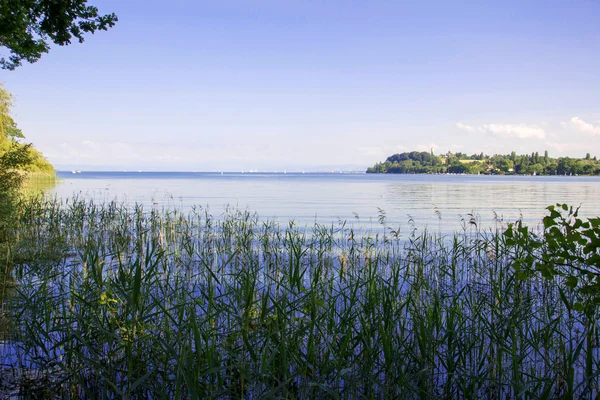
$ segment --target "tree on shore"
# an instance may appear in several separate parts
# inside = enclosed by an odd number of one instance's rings
[[[12,117],[10,112],[12,105],[12,95],[0,85],[0,191],[5,194],[18,189],[25,175],[25,171],[45,172],[54,175],[54,169],[50,163],[36,150],[29,144],[24,144],[22,140],[24,136]]]
[[[98,30],[106,30],[117,22],[118,18],[114,13],[101,15],[96,7],[86,4],[88,0],[0,0],[0,47],[8,50],[10,54],[7,58],[3,55],[0,59],[0,67],[4,69],[13,70],[25,61],[32,63],[36,62],[43,54],[49,52],[51,42],[62,46],[70,44],[73,39],[83,43],[85,34],[93,33]]]
[[[584,158],[577,158],[561,157],[557,159],[549,157],[547,150],[542,157],[537,151],[530,154],[518,155],[514,151],[506,155],[496,154],[492,156],[481,154],[474,154],[470,156],[462,153],[449,153],[441,157],[431,156],[427,153],[411,152],[396,154],[387,158],[385,162],[376,164],[367,169],[367,173],[429,173],[490,174],[541,175],[600,175],[600,162],[588,153]]]

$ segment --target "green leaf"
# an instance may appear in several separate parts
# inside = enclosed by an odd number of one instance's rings
[[[524,270],[520,270],[516,272],[516,276],[517,280],[522,281],[526,280],[530,275],[530,274],[528,271]]]
[[[578,282],[578,278],[575,276],[570,276],[566,278],[564,283],[567,287],[574,288],[577,286]]]

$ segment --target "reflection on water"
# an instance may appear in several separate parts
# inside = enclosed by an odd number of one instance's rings
[[[14,292],[14,282],[8,273],[8,264],[6,263],[7,255],[7,247],[4,243],[0,243],[0,259],[6,260],[0,267],[0,355],[3,354],[3,348],[5,340],[7,340],[11,329],[12,322],[8,317],[8,311],[6,308],[5,303],[9,296],[12,296]],[[21,188],[21,193],[27,196],[34,196],[49,192],[56,187],[57,180],[53,177],[46,174],[33,174],[33,177],[25,180]]]
[[[34,177],[28,179],[24,181],[22,188],[22,193],[29,196],[29,195],[33,196],[38,195],[42,193],[48,192],[52,189],[57,185],[57,179],[50,177],[46,177],[42,178],[38,177]]]
[[[387,224],[395,229],[401,226],[404,233],[410,219],[418,229],[426,228],[447,234],[459,229],[472,219],[484,227],[493,229],[499,221],[510,222],[522,217],[528,223],[534,225],[540,222],[547,206],[559,202],[582,207],[582,214],[587,217],[600,215],[600,177],[544,177],[502,176],[329,174],[205,173],[117,172],[84,172],[80,174],[59,173],[60,183],[46,192],[64,199],[75,195],[93,198],[96,202],[116,199],[129,204],[140,203],[147,207],[190,209],[194,206],[208,207],[215,216],[221,214],[227,205],[256,211],[262,219],[294,220],[303,225],[311,225],[315,223],[330,224],[345,220],[354,225],[368,228],[376,225],[384,212]]]

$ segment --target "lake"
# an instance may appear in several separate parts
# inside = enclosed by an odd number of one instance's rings
[[[257,211],[263,218],[280,220],[280,227],[243,215],[239,218],[206,218],[201,211],[188,221],[165,213],[156,218],[115,207],[89,209],[80,203],[64,214],[42,203],[18,224],[15,274],[18,289],[10,299],[4,325],[24,334],[0,337],[0,375],[10,382],[27,373],[27,384],[37,383],[80,397],[165,397],[176,397],[184,390],[199,398],[269,398],[273,388],[289,391],[279,397],[322,398],[326,389],[342,398],[410,398],[517,397],[517,393],[551,393],[558,398],[591,398],[598,386],[597,315],[575,311],[576,292],[565,285],[562,277],[547,281],[536,275],[522,280],[512,258],[531,249],[526,246],[468,235],[455,241],[404,240],[411,231],[409,219],[420,232],[425,228],[447,235],[467,224],[472,215],[482,229],[496,228],[521,216],[532,225],[539,222],[547,205],[557,202],[578,204],[587,216],[598,215],[599,178],[332,174],[85,173],[60,173],[61,181],[48,192],[66,201],[74,195],[100,202],[116,200],[129,204],[142,203],[146,208],[193,210],[195,205],[210,208],[217,217],[228,204]],[[339,226],[341,220],[364,230],[355,235],[347,229],[286,229],[289,218],[310,228],[314,222]],[[400,241],[383,239],[379,219],[385,213],[389,229],[402,225]]]
[[[431,231],[449,234],[458,230],[473,217],[483,229],[493,229],[498,226],[498,221],[512,222],[521,217],[529,224],[536,225],[546,213],[546,206],[559,202],[581,207],[581,214],[588,217],[600,215],[600,177],[548,176],[400,175],[351,173],[239,173],[169,172],[82,172],[74,175],[71,171],[58,173],[60,181],[46,193],[64,199],[77,195],[103,202],[115,200],[131,205],[136,203],[143,204],[146,209],[159,208],[188,210],[195,206],[208,207],[214,216],[222,214],[227,206],[256,211],[262,219],[274,219],[284,223],[292,219],[301,225],[324,224],[338,224],[342,221],[366,229],[379,227],[379,218],[385,213],[387,225],[404,233],[411,232],[411,221],[419,231],[426,227]]]

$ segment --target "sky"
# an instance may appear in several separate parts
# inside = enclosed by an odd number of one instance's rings
[[[83,45],[55,46],[37,62],[11,71],[0,70],[0,80],[15,97],[14,117],[28,139],[59,169],[197,171],[363,170],[393,154],[412,150],[495,154],[549,152],[551,157],[600,155],[600,0],[410,1],[384,0],[221,0],[217,1],[87,0],[103,13],[115,12],[120,19],[114,28],[87,36]]]

